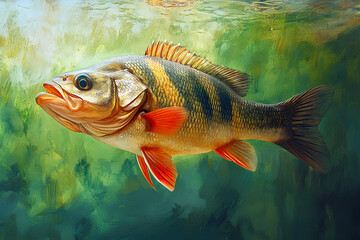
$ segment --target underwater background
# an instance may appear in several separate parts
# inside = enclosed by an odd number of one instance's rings
[[[217,1],[213,0],[173,1],[169,0],[97,1],[37,0],[31,1],[0,1],[0,239],[269,239],[360,239],[360,233],[360,130],[360,2],[354,0],[318,1]],[[69,131],[44,112],[35,102],[36,93],[44,91],[42,84],[58,74],[86,67],[113,56],[143,54],[151,41],[166,40],[183,45],[217,63],[248,73],[253,78],[246,99],[263,103],[277,103],[317,85],[332,85],[335,90],[334,99],[319,128],[331,153],[330,168],[326,175],[314,170],[279,146],[267,142],[251,141],[258,155],[258,166],[256,172],[250,172],[212,153],[175,157],[174,161],[179,174],[174,192],[170,192],[154,180],[156,191],[147,183],[138,166],[135,155],[106,145],[86,135]]]

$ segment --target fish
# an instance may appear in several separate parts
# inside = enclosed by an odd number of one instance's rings
[[[174,190],[178,173],[173,160],[173,156],[214,152],[223,158],[251,171],[256,171],[258,159],[254,148],[247,140],[255,139],[274,143],[290,152],[313,168],[322,172],[326,172],[330,155],[318,127],[329,106],[334,94],[334,88],[326,85],[316,86],[285,101],[274,104],[264,104],[250,101],[243,98],[247,93],[251,79],[248,74],[217,64],[198,55],[183,46],[164,41],[148,45],[144,55],[128,55],[110,58],[89,67],[57,75],[43,85],[46,91],[36,95],[36,103],[55,120],[72,131],[87,134],[104,143],[135,154],[140,169],[148,183],[155,189],[150,173],[158,182],[170,191]]]

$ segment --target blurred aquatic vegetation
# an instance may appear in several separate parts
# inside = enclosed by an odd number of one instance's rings
[[[358,138],[360,109],[358,95],[360,88],[360,50],[359,1],[199,1],[183,8],[153,7],[143,0],[131,1],[19,1],[0,1],[0,166],[0,239],[151,239],[160,239],[170,235],[175,239],[205,238],[212,239],[341,239],[355,239],[360,237],[358,229],[360,225],[359,158]],[[259,160],[258,170],[253,174],[219,157],[212,153],[174,158],[179,174],[176,189],[173,193],[160,189],[156,192],[147,184],[136,163],[134,155],[103,144],[87,136],[68,131],[40,109],[34,101],[35,95],[43,89],[42,84],[55,75],[94,64],[109,57],[130,54],[143,54],[150,42],[165,39],[181,44],[216,62],[248,73],[254,78],[246,99],[267,103],[278,102],[316,85],[327,84],[335,87],[334,101],[320,127],[332,156],[329,174],[319,174],[285,151],[271,144],[253,141]]]

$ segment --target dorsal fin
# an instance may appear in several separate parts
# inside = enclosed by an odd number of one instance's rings
[[[222,81],[231,88],[238,94],[241,96],[245,96],[247,92],[249,84],[249,76],[245,73],[220,65],[217,65],[208,60],[197,55],[179,44],[174,46],[173,43],[168,43],[166,40],[162,42],[158,41],[156,45],[154,42],[146,49],[145,55],[155,57],[159,57],[168,60],[186,65],[208,74],[217,78]]]

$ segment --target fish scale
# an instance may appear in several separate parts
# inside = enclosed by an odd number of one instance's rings
[[[240,98],[227,86],[214,77],[201,72],[197,72],[193,69],[187,69],[188,67],[158,58],[149,58],[150,60],[144,60],[133,69],[127,61],[133,61],[127,58],[127,60],[119,59],[119,62],[125,61],[125,65],[135,72],[133,73],[143,79],[147,79],[150,88],[154,94],[158,101],[158,108],[177,106],[183,106],[190,112],[189,123],[202,119],[203,121],[196,122],[196,128],[208,128],[211,123],[219,123],[231,126],[226,123],[232,121],[232,104],[234,107],[236,116],[231,123],[235,134],[230,137],[240,139],[253,139],[259,135],[256,130],[262,131],[262,129],[283,127],[283,121],[273,120],[272,116],[277,116],[276,111],[273,107],[250,102]],[[150,70],[148,64],[162,65],[166,72],[167,76],[172,82],[172,86],[167,86],[167,92],[172,92],[171,90],[178,92],[178,96],[173,98],[163,92],[164,86],[155,83],[165,84],[162,78],[156,81],[155,74]],[[201,88],[194,87],[194,81],[196,81],[196,85],[201,85]],[[220,99],[226,99],[222,103]],[[272,120],[275,124],[271,125]],[[185,126],[184,130],[189,129]],[[184,68],[189,71],[183,71]]]
[[[135,153],[138,164],[147,181],[155,188],[149,173],[159,182],[172,192],[175,188],[177,172],[171,156],[203,153],[213,151],[220,156],[254,172],[257,166],[257,158],[254,147],[242,140],[254,139],[272,142],[284,148],[317,170],[325,171],[329,153],[317,127],[328,106],[334,91],[330,86],[318,86],[280,103],[271,105],[252,102],[244,99],[249,85],[248,74],[213,63],[180,46],[165,41],[151,44],[147,49],[145,56],[131,55],[111,58],[90,67],[58,75],[43,85],[48,92],[37,94],[36,101],[47,113],[60,123],[72,131],[86,133],[105,143],[118,148]]]

